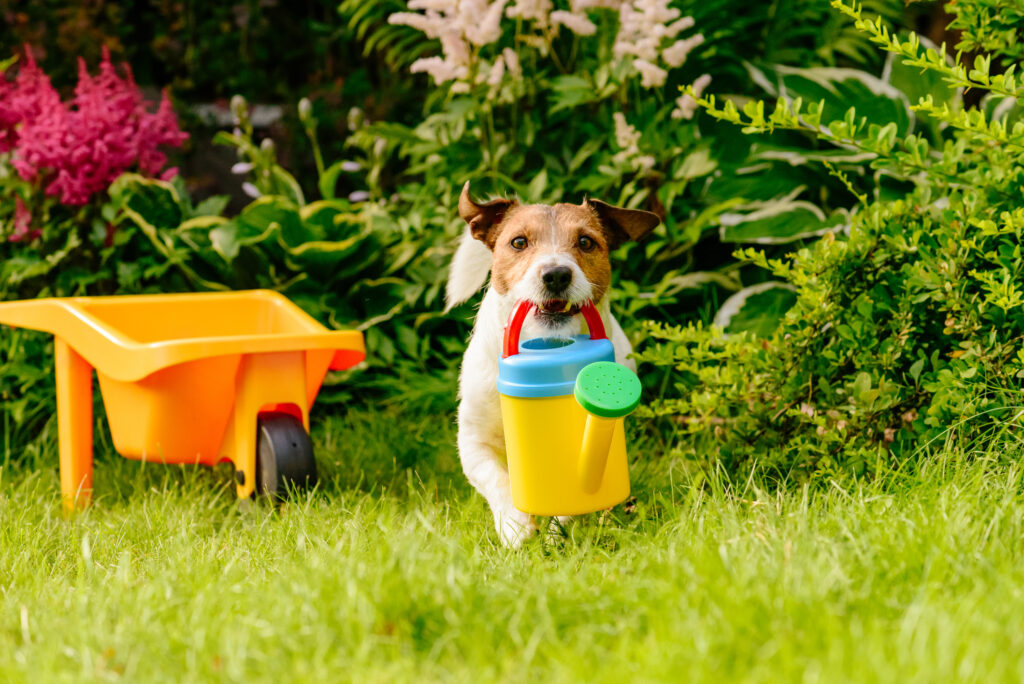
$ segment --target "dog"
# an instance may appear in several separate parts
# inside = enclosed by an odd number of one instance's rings
[[[459,215],[469,225],[452,259],[447,286],[446,311],[471,298],[484,284],[490,272],[490,282],[479,309],[463,360],[459,379],[458,446],[460,460],[467,479],[489,504],[499,536],[505,546],[516,547],[538,530],[533,517],[516,509],[512,502],[499,397],[496,384],[504,326],[517,301],[527,300],[536,305],[522,327],[522,337],[570,337],[584,331],[579,307],[589,300],[596,306],[614,347],[616,360],[636,371],[634,362],[627,358],[633,349],[619,324],[611,314],[607,294],[611,278],[610,253],[624,242],[643,238],[659,224],[659,217],[651,212],[617,207],[590,198],[581,204],[522,204],[515,199],[495,199],[482,203],[472,200],[468,181],[462,189],[458,205]]]

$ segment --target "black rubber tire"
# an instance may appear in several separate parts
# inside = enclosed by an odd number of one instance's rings
[[[289,491],[311,488],[317,484],[318,478],[311,440],[301,421],[292,415],[284,413],[268,413],[260,416],[258,423],[256,470],[256,491],[278,500],[284,499]]]

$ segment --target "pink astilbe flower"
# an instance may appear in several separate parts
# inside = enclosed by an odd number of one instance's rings
[[[21,198],[16,196],[15,201],[15,210],[13,220],[13,231],[9,238],[10,242],[27,241],[32,241],[42,233],[40,229],[31,229],[32,216],[30,212],[24,204]]]
[[[45,112],[54,112],[62,108],[59,96],[52,86],[49,77],[39,68],[30,51],[26,50],[25,64],[19,69],[17,76],[13,82],[0,77],[0,153],[7,152],[15,148],[18,138],[16,126],[20,122],[37,118]]]
[[[5,104],[0,110],[0,145],[7,144],[14,148],[12,163],[22,179],[43,184],[47,195],[60,195],[60,201],[69,205],[84,205],[95,194],[103,191],[123,172],[134,169],[146,175],[166,177],[175,173],[174,168],[162,172],[167,158],[158,148],[164,145],[179,146],[188,136],[180,130],[165,92],[156,112],[147,111],[152,105],[144,99],[127,67],[123,79],[111,63],[108,50],[104,50],[99,72],[94,78],[88,73],[84,60],[79,59],[79,81],[72,99],[64,104],[28,51],[26,62],[14,83],[1,92]]]

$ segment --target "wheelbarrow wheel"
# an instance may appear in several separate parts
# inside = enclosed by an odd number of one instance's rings
[[[283,499],[290,490],[311,488],[317,484],[318,478],[311,440],[301,421],[292,415],[284,413],[268,413],[260,416],[258,423],[258,434],[256,468],[256,488],[258,492],[278,500]]]

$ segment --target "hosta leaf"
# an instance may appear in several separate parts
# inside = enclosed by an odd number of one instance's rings
[[[864,71],[855,69],[827,67],[802,68],[779,65],[768,65],[763,70],[748,64],[747,69],[752,79],[774,96],[789,99],[801,98],[805,102],[824,102],[822,121],[841,120],[849,108],[855,107],[858,117],[864,117],[873,122],[895,122],[900,136],[913,131],[914,117],[907,96],[891,84]]]
[[[881,79],[890,84],[904,94],[911,104],[915,104],[924,97],[931,96],[937,105],[947,104],[951,106],[961,98],[962,88],[953,88],[944,81],[945,76],[938,71],[903,64],[904,58],[893,53],[888,53]],[[924,36],[918,36],[919,43],[926,49],[938,52],[938,47]],[[946,54],[946,64],[952,66],[953,62],[950,56]]]
[[[306,226],[307,231],[318,240],[335,240],[344,239],[361,230],[367,222],[363,216],[351,213],[352,205],[346,200],[322,200],[307,205],[300,210],[300,218]]]
[[[179,231],[200,230],[205,230],[228,223],[229,219],[219,216],[210,216],[198,216],[184,221],[179,227]]]
[[[691,153],[684,159],[675,175],[682,178],[691,179],[707,175],[713,172],[718,166],[717,162],[711,157],[709,150],[705,147],[701,147]]]
[[[144,230],[149,231],[153,238],[158,230],[176,228],[182,223],[183,215],[178,194],[170,183],[153,179],[145,178],[137,174],[123,174],[110,186],[110,195],[115,204]]]
[[[347,162],[343,160],[334,163],[326,169],[319,179],[318,186],[320,193],[324,200],[331,200],[335,198],[335,193],[338,179],[343,171],[343,165]]]
[[[244,208],[236,220],[239,227],[239,235],[245,239],[257,235],[266,235],[273,224],[277,224],[286,243],[293,246],[322,237],[304,224],[294,203],[280,196],[265,196],[257,199]]]
[[[818,206],[808,202],[785,198],[762,204],[748,213],[726,213],[719,217],[721,239],[725,242],[739,242],[761,244],[778,244],[815,236],[849,226],[849,213],[841,208],[828,217]]]
[[[359,234],[343,241],[320,241],[308,242],[294,248],[285,247],[289,255],[289,267],[299,271],[308,269],[327,277],[335,276],[339,265],[358,251],[361,242],[366,239],[366,235]]]
[[[280,166],[274,165],[271,170],[275,185],[278,191],[297,205],[301,206],[305,204],[304,194],[300,186],[294,177],[287,171]]]
[[[246,228],[240,225],[238,221],[231,221],[213,229],[210,233],[211,244],[216,252],[229,262],[233,261],[237,257],[242,246],[253,245],[263,242],[271,238],[280,231],[280,224],[272,221],[262,233],[254,233],[251,225]]]
[[[214,195],[203,200],[196,205],[192,213],[194,217],[209,216],[218,216],[223,212],[230,200],[229,195]]]
[[[714,319],[714,325],[730,333],[749,331],[758,336],[766,337],[772,334],[787,311],[796,302],[796,295],[793,287],[786,283],[770,281],[744,288],[731,296],[722,304]]]

